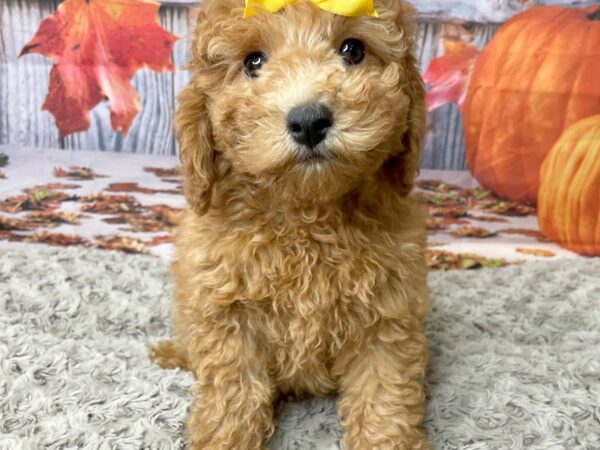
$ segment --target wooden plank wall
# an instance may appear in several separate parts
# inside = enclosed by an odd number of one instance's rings
[[[126,138],[111,130],[108,107],[103,103],[91,112],[92,124],[89,130],[60,140],[51,115],[40,110],[47,92],[48,75],[52,63],[37,54],[17,59],[20,49],[35,32],[41,20],[56,9],[58,0],[0,0],[0,143],[32,147],[46,147],[157,154],[176,154],[176,149],[171,124],[175,95],[187,81],[187,74],[182,67],[186,60],[187,46],[186,39],[189,22],[189,6],[193,3],[189,0],[161,0],[160,21],[164,27],[182,38],[175,46],[173,57],[177,69],[175,73],[157,73],[143,69],[134,78],[133,83],[142,100],[142,107]],[[421,66],[424,70],[432,58],[444,54],[443,39],[448,38],[458,39],[482,47],[488,42],[501,24],[513,15],[536,4],[566,4],[578,6],[598,4],[598,0],[413,0],[419,12],[419,25],[420,37],[417,52]],[[461,119],[456,107],[450,105],[441,108],[430,114],[422,162],[424,168],[458,170],[465,169],[464,148]]]

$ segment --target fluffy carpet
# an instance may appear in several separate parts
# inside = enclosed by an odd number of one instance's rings
[[[179,371],[162,371],[146,360],[146,345],[169,334],[168,321],[169,287],[165,262],[154,258],[71,248],[56,250],[0,250],[0,449],[184,449],[182,422],[189,402],[190,375]],[[549,263],[533,263],[504,269],[430,274],[433,309],[428,325],[431,354],[427,426],[435,449],[491,450],[495,449],[600,450],[600,259]],[[272,450],[337,449],[340,433],[333,399],[315,399],[285,405],[279,413],[282,419],[270,446]]]

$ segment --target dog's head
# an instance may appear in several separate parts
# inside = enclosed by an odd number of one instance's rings
[[[298,0],[277,13],[262,11],[243,19],[244,4],[243,0],[204,0],[196,20],[190,65],[191,81],[179,97],[176,126],[186,178],[185,189],[188,202],[199,213],[205,212],[209,205],[212,192],[222,173],[235,173],[255,186],[269,189],[281,198],[307,202],[335,199],[373,177],[380,177],[402,194],[410,192],[419,162],[419,149],[424,129],[423,87],[412,51],[413,39],[412,9],[402,0],[379,0],[374,3],[379,16],[344,17],[325,12],[310,1]]]

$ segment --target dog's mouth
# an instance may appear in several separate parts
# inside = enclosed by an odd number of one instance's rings
[[[331,156],[326,153],[328,152],[318,147],[313,149],[308,150],[304,150],[298,153],[295,158],[298,163],[303,164],[308,164],[312,165],[315,164],[324,163],[331,160]]]
[[[310,154],[302,157],[300,161],[302,162],[309,163],[323,162],[327,160],[328,159],[325,155],[319,154]]]

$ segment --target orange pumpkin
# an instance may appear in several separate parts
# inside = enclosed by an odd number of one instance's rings
[[[540,228],[544,234],[562,246],[579,253],[590,255],[600,255],[600,114],[579,122],[565,131],[548,155],[542,166],[540,176],[541,183],[538,200],[538,220]]]
[[[467,164],[474,177],[483,185],[500,196],[511,200],[535,203],[538,191],[540,168],[549,150],[567,127],[586,117],[600,113],[600,11],[595,7],[586,8],[538,7],[517,15],[504,25],[481,53],[475,65],[463,111],[464,116]]]

